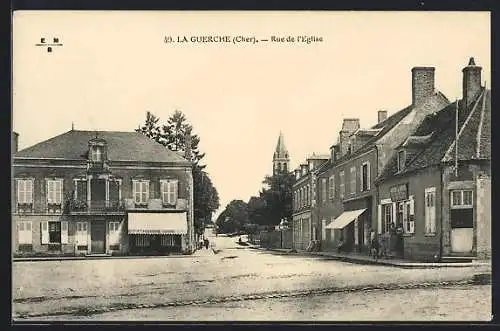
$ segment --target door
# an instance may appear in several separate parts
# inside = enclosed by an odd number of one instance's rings
[[[99,220],[97,221],[93,221],[91,225],[91,251],[92,253],[103,254],[105,253],[105,247],[106,230],[105,221],[103,220]]]
[[[455,191],[451,191],[451,208],[450,212],[451,220],[451,251],[455,253],[472,253],[473,245],[473,215],[474,211],[472,201],[472,190],[457,190]]]

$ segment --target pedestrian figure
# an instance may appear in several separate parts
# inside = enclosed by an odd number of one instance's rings
[[[378,259],[379,255],[379,243],[376,237],[375,236],[371,242],[371,256],[376,260]]]
[[[240,235],[238,242],[241,244],[242,243],[242,239]]]
[[[372,228],[370,231],[370,243],[369,256],[373,255],[372,254],[372,244],[375,238],[375,232]]]
[[[209,244],[209,240],[208,239],[204,239],[205,248],[208,250]]]

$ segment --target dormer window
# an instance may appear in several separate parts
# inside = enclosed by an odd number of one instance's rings
[[[398,152],[397,165],[398,163],[398,172],[402,171],[404,168],[406,160],[406,154],[404,150],[402,150]]]
[[[92,149],[91,154],[91,160],[94,162],[102,162],[103,160],[103,154],[102,147],[98,146],[94,146]]]

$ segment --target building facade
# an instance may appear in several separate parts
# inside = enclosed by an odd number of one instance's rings
[[[359,119],[345,119],[336,144],[332,146],[329,165],[322,168],[318,173],[318,189],[324,192],[326,185],[328,194],[322,198],[316,207],[318,216],[322,231],[321,243],[323,250],[340,249],[344,251],[367,251],[369,246],[370,229],[377,230],[377,189],[375,185],[375,181],[382,171],[393,158],[395,148],[414,132],[427,115],[434,113],[449,104],[447,98],[434,88],[434,67],[415,67],[411,70],[412,78],[412,104],[388,117],[386,111],[379,111],[377,124],[368,129],[361,129]]]
[[[315,220],[315,208],[317,201],[317,185],[316,170],[328,161],[328,156],[322,155],[316,155],[314,154],[306,159],[305,163],[300,164],[299,168],[294,170],[295,176],[295,182],[292,189],[293,199],[293,213],[292,217],[293,243],[292,245],[294,249],[303,250],[307,249],[310,244],[318,240],[320,228]]]
[[[164,254],[172,252],[191,253],[194,249],[192,164],[186,158],[136,132],[80,131],[73,130],[14,153],[12,185],[13,252],[20,254],[46,254],[79,255],[106,254]]]
[[[379,209],[378,228],[379,234],[389,239],[391,253],[408,259],[434,261],[455,257],[489,257],[491,253],[491,93],[481,85],[481,67],[475,65],[473,58],[463,70],[463,96],[461,100],[426,118],[413,135],[409,137],[396,149],[397,153],[377,182],[379,189],[378,211]],[[399,229],[400,236],[394,236],[394,229]]]

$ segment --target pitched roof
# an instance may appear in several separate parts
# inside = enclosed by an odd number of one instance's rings
[[[16,158],[57,158],[77,160],[84,160],[88,151],[88,142],[97,136],[106,140],[108,147],[108,159],[111,161],[131,161],[154,162],[170,162],[182,164],[190,164],[187,160],[176,152],[171,151],[162,145],[137,132],[99,131],[89,131],[71,130],[64,133],[29,147],[19,151],[13,155]]]
[[[413,136],[422,137],[427,136],[426,140],[410,146],[415,152],[411,154],[411,159],[406,160],[405,169],[398,174],[402,174],[439,164],[444,161],[452,161],[455,155],[456,115],[456,103],[452,103],[435,114],[428,115],[417,129]],[[490,91],[486,90],[469,107],[465,107],[462,100],[458,102],[459,114],[458,160],[491,159],[491,100]],[[395,155],[379,177],[378,181],[397,174],[397,155]]]

